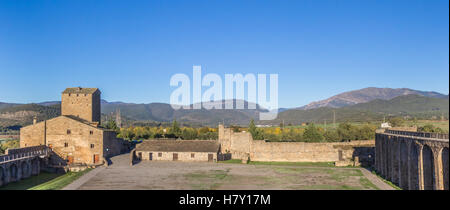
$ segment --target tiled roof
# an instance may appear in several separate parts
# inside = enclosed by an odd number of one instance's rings
[[[63,93],[78,94],[76,93],[81,94],[92,94],[98,90],[98,88],[86,88],[78,87],[75,87],[71,88],[66,88],[63,92]]]
[[[219,151],[220,145],[217,140],[145,140],[136,146],[136,151],[151,151],[172,152],[213,152],[215,153]]]

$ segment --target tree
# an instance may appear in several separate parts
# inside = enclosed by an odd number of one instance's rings
[[[253,138],[253,139],[257,139],[257,129],[254,122],[254,119],[250,119],[252,120],[250,121],[248,130],[251,134]]]
[[[108,129],[115,130],[119,129],[118,128],[116,122],[113,120],[108,120],[106,123],[105,127]]]
[[[175,118],[172,124],[172,126],[170,130],[170,134],[172,134],[176,136],[177,137],[179,137],[181,134],[181,130]]]
[[[392,127],[399,127],[403,125],[404,124],[404,120],[402,118],[398,117],[393,117],[395,118],[390,118],[388,121]]]
[[[303,133],[303,138],[307,141],[316,142],[321,141],[323,140],[323,136],[315,126],[312,122],[305,130],[304,135]]]

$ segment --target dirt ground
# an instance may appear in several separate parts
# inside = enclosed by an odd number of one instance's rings
[[[135,190],[184,189],[225,190],[229,189],[238,190],[268,190],[272,189],[291,190],[304,189],[319,190],[323,189],[340,190],[354,189],[361,190],[384,189],[379,179],[372,182],[375,177],[368,177],[367,172],[363,173],[361,169],[357,168],[316,167],[296,166],[262,165],[254,165],[223,163],[191,162],[169,162],[143,161],[130,167],[128,154],[112,157],[112,165],[95,169],[82,177],[74,183],[67,187],[67,189],[95,190],[99,189],[106,190],[112,189]]]

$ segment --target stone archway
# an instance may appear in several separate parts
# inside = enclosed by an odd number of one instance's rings
[[[0,167],[0,186],[4,185],[5,183],[6,173],[4,169],[2,168],[4,167]]]
[[[449,151],[448,147],[446,147],[442,150],[441,155],[442,160],[443,182],[444,190],[449,190],[449,164],[448,160],[449,158]]]
[[[400,147],[400,157],[399,184],[402,189],[408,189],[408,165],[408,147],[404,139],[403,138],[399,145]]]
[[[38,175],[40,170],[39,165],[39,159],[35,158],[36,159],[31,160],[31,175]]]
[[[396,184],[399,185],[399,179],[400,161],[399,147],[400,145],[399,140],[397,137],[392,143],[392,172],[391,177],[392,177],[391,181]]]
[[[30,177],[29,176],[30,172],[30,168],[27,162],[26,161],[22,161],[20,165],[21,169],[21,177],[22,179]]]
[[[434,188],[435,179],[434,166],[434,158],[432,149],[427,145],[424,145],[423,149],[422,150],[422,160],[423,180],[423,184],[424,190],[433,190]]]
[[[419,190],[419,163],[420,165],[419,158],[419,148],[417,144],[413,142],[412,142],[409,149],[410,153],[410,157],[408,165],[409,165],[409,190]]]
[[[10,182],[14,182],[19,180],[17,180],[18,176],[18,169],[16,164],[12,164],[9,166]]]

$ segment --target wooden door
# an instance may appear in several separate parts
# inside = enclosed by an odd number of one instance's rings
[[[208,162],[212,162],[213,160],[213,154],[208,154]]]
[[[99,163],[99,155],[98,154],[94,154],[94,164]]]
[[[152,160],[153,158],[153,153],[149,153],[149,160]]]
[[[173,153],[173,161],[177,161],[178,159],[178,154],[177,153]]]
[[[74,161],[74,160],[73,156],[67,156],[68,164],[72,164]]]

